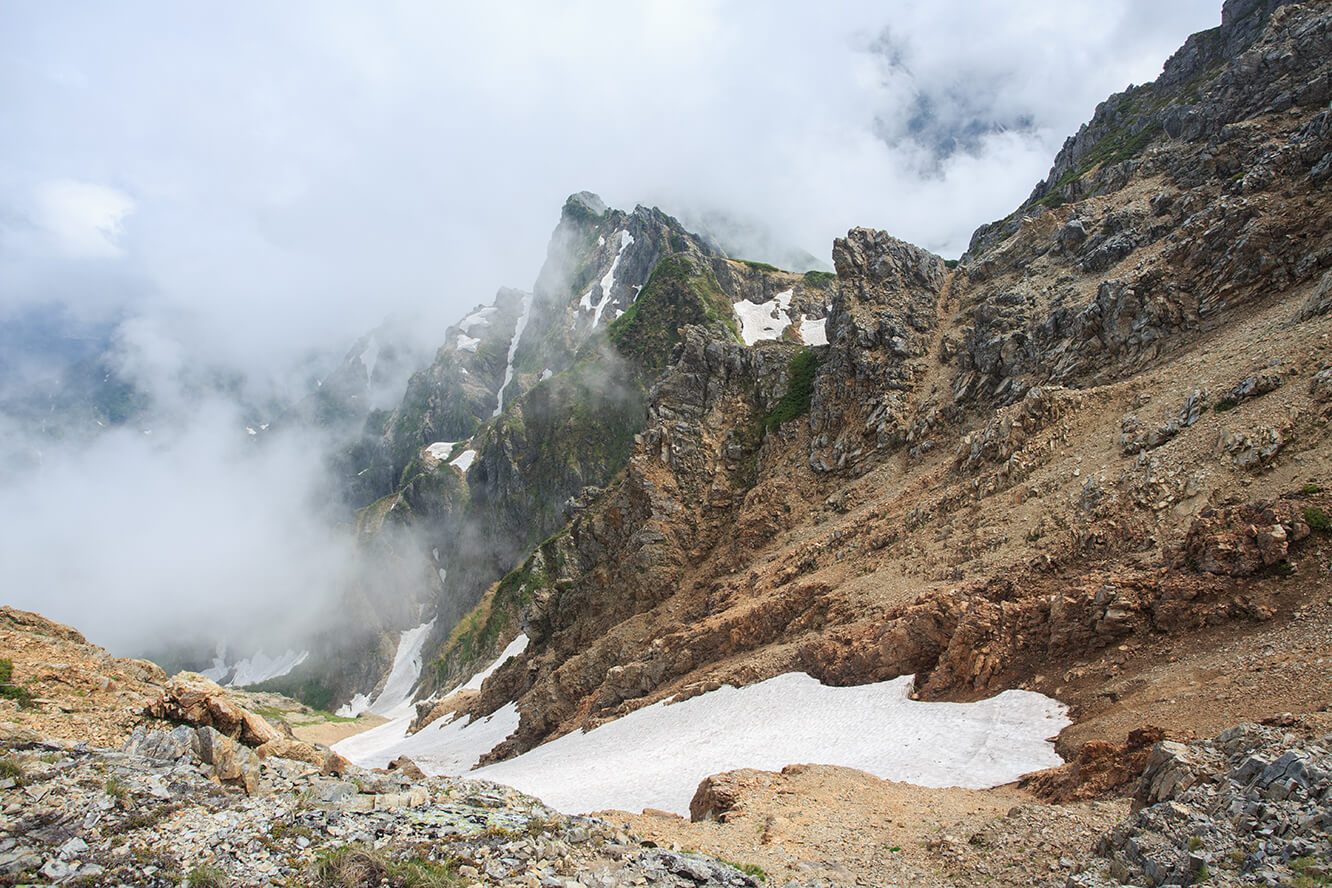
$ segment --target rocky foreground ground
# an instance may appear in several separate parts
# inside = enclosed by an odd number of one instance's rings
[[[779,773],[743,770],[710,777],[700,787],[688,820],[659,812],[569,816],[504,786],[458,778],[427,778],[405,759],[389,770],[361,770],[326,748],[291,737],[282,718],[252,711],[274,700],[225,690],[187,673],[169,679],[149,664],[112,658],[73,630],[24,612],[0,608],[0,643],[12,667],[0,721],[0,884],[312,886],[487,885],[541,888],[668,886],[1013,885],[1091,888],[1120,884],[1327,884],[1332,867],[1332,713],[1275,714],[1268,725],[1241,724],[1213,739],[1172,742],[1161,729],[1137,730],[1126,745],[1089,742],[1069,765],[993,790],[924,789],[828,765],[793,765]]]

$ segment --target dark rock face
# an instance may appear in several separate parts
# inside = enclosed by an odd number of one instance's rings
[[[1209,878],[1219,884],[1299,884],[1300,878],[1312,880],[1332,853],[1332,758],[1325,742],[1307,742],[1277,729],[1243,723],[1209,741],[1187,744],[1165,741],[1153,747],[1135,793],[1138,812],[1100,838],[1089,866],[1067,880],[1072,888],[1125,884],[1188,885]]]
[[[593,699],[593,713],[613,712],[624,700],[637,699],[692,668],[702,651],[676,647],[664,641],[646,656],[632,656],[604,634],[613,627],[648,610],[679,589],[691,569],[732,529],[727,517],[745,495],[746,467],[758,457],[755,426],[785,392],[787,365],[797,346],[776,343],[756,349],[718,339],[706,327],[685,327],[668,370],[649,395],[648,418],[622,482],[590,508],[575,505],[567,530],[542,547],[522,570],[542,577],[523,610],[523,628],[531,640],[530,654],[486,682],[473,712],[489,712],[511,699],[518,699],[523,716],[519,731],[493,755],[496,760],[529,748],[574,716],[586,700]]]
[[[900,445],[909,431],[910,400],[918,361],[926,356],[938,325],[938,300],[944,284],[945,270],[943,259],[881,232],[856,228],[834,244],[834,260],[840,282],[827,321],[829,352],[814,386],[810,423],[812,435],[810,466],[824,472],[847,467],[871,451]]]

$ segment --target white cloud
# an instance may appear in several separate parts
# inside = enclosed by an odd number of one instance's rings
[[[67,179],[59,179],[41,183],[35,188],[33,221],[51,240],[55,248],[66,257],[73,259],[115,258],[123,253],[120,242],[122,220],[135,210],[135,202],[123,193],[107,186]]]

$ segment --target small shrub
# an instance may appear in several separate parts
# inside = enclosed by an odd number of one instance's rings
[[[1305,523],[1313,530],[1321,532],[1326,532],[1332,528],[1332,518],[1320,508],[1313,506],[1305,508],[1302,513]]]
[[[104,781],[103,788],[107,795],[111,796],[119,800],[123,800],[129,797],[129,790],[123,781],[116,777],[110,777]]]
[[[813,288],[826,288],[836,283],[837,279],[836,273],[816,270],[811,270],[804,273],[803,278],[806,286]]]
[[[760,881],[766,881],[767,876],[766,871],[756,864],[750,863],[738,863],[722,857],[715,857],[717,861],[733,868]]]
[[[1213,406],[1213,411],[1219,413],[1228,411],[1238,406],[1237,402],[1229,398],[1223,398]]]
[[[1299,492],[1303,495],[1313,495],[1321,492],[1322,488],[1318,485],[1314,483],[1307,483],[1302,486]]]
[[[24,772],[22,767],[16,760],[7,757],[5,758],[0,758],[0,779],[14,779],[18,785],[23,785]]]
[[[417,857],[402,861],[393,860],[385,854],[370,847],[357,845],[339,847],[320,855],[312,865],[313,884],[317,888],[367,888],[384,885],[394,888],[452,888],[459,883],[449,864]]]
[[[958,267],[959,263],[959,259],[946,259],[944,265],[949,269],[954,269]]]
[[[230,883],[223,871],[216,867],[204,864],[195,867],[187,876],[186,883],[191,888],[226,888]]]
[[[1198,835],[1192,835],[1189,839],[1188,846],[1191,851],[1199,851],[1203,846],[1203,841]]]
[[[757,261],[741,259],[740,262],[752,269],[776,273],[782,271],[775,266],[767,263]]]
[[[0,697],[15,700],[21,708],[29,708],[34,706],[30,692],[12,681],[13,669],[12,659],[6,658],[0,658]]]

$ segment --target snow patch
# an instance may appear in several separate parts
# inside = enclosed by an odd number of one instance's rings
[[[412,695],[419,680],[422,664],[421,651],[436,621],[432,620],[419,626],[402,632],[391,671],[380,693],[371,702],[358,694],[353,700],[339,709],[337,714],[343,717],[355,717],[366,711],[392,718],[410,718],[416,713],[412,704]]]
[[[460,455],[450,462],[450,465],[457,467],[461,472],[466,473],[474,461],[478,452],[472,449],[466,449]]]
[[[829,687],[802,673],[790,673],[744,688],[725,687],[671,706],[659,702],[585,733],[573,732],[513,759],[480,769],[467,776],[509,784],[565,812],[586,812],[610,808],[633,811],[652,807],[688,816],[689,801],[704,776],[739,768],[778,770],[791,763],[823,763],[857,768],[888,779],[928,786],[987,787],[1012,781],[1022,774],[1063,763],[1048,740],[1069,722],[1065,707],[1050,698],[1027,691],[1008,691],[987,700],[967,704],[922,702],[909,699],[912,676],[858,687]]]
[[[250,657],[242,659],[231,665],[227,663],[224,655],[220,653],[212,659],[213,666],[200,673],[220,684],[230,687],[241,687],[255,684],[288,674],[309,656],[309,650],[295,651],[290,649],[276,657],[272,657],[261,651]]]
[[[304,650],[297,652],[290,649],[278,657],[270,657],[261,652],[242,660],[236,664],[234,673],[228,685],[237,687],[251,685],[286,675],[308,658],[310,651]]]
[[[345,718],[355,718],[367,711],[371,702],[370,698],[366,695],[358,692],[349,702],[338,709],[335,714],[340,717]]]
[[[438,460],[446,459],[457,442],[434,442],[425,448],[426,453]]]
[[[253,427],[247,426],[245,428],[246,433],[251,436],[255,436],[259,433]]]
[[[540,381],[544,381],[550,379],[554,375],[552,370],[549,368],[545,368],[542,372],[540,377]]]
[[[475,353],[480,343],[480,339],[476,338],[470,337],[463,333],[457,334],[456,346],[457,350]]]
[[[743,300],[734,304],[734,310],[741,323],[741,336],[746,346],[753,346],[757,341],[779,339],[786,328],[791,322],[788,312],[793,295],[793,290],[787,290],[777,294],[771,301],[759,304]]]
[[[802,317],[799,328],[802,341],[808,346],[822,346],[828,344],[826,325],[826,319],[806,319]]]
[[[515,704],[509,703],[488,717],[469,722],[456,717],[450,720],[440,719],[413,735],[406,734],[415,713],[406,713],[383,725],[341,741],[332,748],[361,767],[381,767],[401,755],[407,755],[428,773],[435,775],[462,775],[476,765],[481,756],[503,741],[518,728],[520,717]],[[520,635],[485,669],[475,675],[461,687],[479,689],[481,682],[510,658],[526,650],[528,636]]]
[[[495,306],[490,306],[478,310],[464,318],[458,325],[461,330],[469,334],[473,333],[476,328],[488,326],[499,309]]]
[[[406,716],[336,743],[333,749],[361,767],[382,768],[400,755],[407,755],[429,775],[464,775],[479,762],[480,757],[502,742],[518,728],[520,717],[515,703],[508,703],[491,715],[475,721],[468,721],[463,718],[439,719],[412,735],[406,733],[412,719]]]
[[[497,405],[491,416],[499,416],[503,409],[505,390],[510,383],[514,373],[514,358],[523,333],[529,319],[534,297],[530,292],[523,297],[520,315],[515,324],[515,328],[508,350],[506,368],[504,378],[497,394]]]
[[[486,669],[476,674],[458,689],[463,690],[475,690],[479,691],[484,680],[492,674],[509,659],[522,653],[526,650],[530,639],[524,634],[519,634]]]
[[[626,249],[634,243],[634,237],[626,230],[620,233],[620,246],[610,268],[600,281],[601,295],[597,303],[593,304],[592,295],[595,287],[589,289],[581,298],[579,304],[581,309],[594,312],[593,325],[594,330],[599,324],[603,313],[610,303],[611,294],[615,283],[615,274],[619,263]]]

